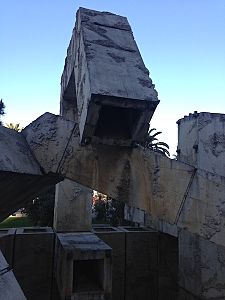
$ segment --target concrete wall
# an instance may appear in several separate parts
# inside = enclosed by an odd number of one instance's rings
[[[179,285],[194,295],[198,296],[201,299],[225,299],[225,247],[206,240],[198,235],[190,233],[186,229],[179,232]]]
[[[34,300],[38,299],[49,300],[51,296],[52,280],[52,273],[54,245],[54,234],[51,228],[42,228],[33,227],[29,228],[21,228],[17,229],[15,238],[14,255],[14,262],[13,266],[15,275],[26,296],[30,300]]]
[[[125,300],[125,261],[126,251],[125,244],[126,246],[125,239],[125,232],[117,228],[109,227],[97,227],[97,226],[93,228],[93,232],[101,239],[112,248],[112,300]]]

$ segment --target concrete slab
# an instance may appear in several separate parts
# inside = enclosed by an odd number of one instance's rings
[[[24,300],[28,299],[26,298],[13,273],[5,259],[1,251],[0,252],[0,300]]]
[[[158,232],[144,228],[119,227],[124,230],[126,234],[126,257],[125,262],[126,266],[125,293],[125,300],[135,300],[137,299],[142,300],[150,299],[154,300],[158,299]]]
[[[125,258],[126,254],[125,249],[125,232],[118,229],[114,227],[105,227],[93,226],[93,232],[101,239],[112,248],[112,300],[124,300],[125,294]]]
[[[33,300],[41,299],[46,300],[50,300],[51,296],[52,276],[53,261],[54,253],[54,233],[52,229],[48,227],[28,227],[26,228],[18,228],[16,234],[14,256],[14,271],[15,275],[25,294],[28,299]]]
[[[158,246],[158,300],[172,300],[177,299],[178,289],[178,267],[179,263],[178,242],[178,238],[165,234],[159,233]]]
[[[225,247],[218,245],[203,238],[196,234],[192,234],[186,230],[181,230],[179,234],[179,276],[180,286],[192,294],[202,299],[225,299],[225,287],[224,283],[225,279]]]

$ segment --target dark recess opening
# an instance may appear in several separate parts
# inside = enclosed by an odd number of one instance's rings
[[[104,267],[104,260],[81,260],[77,261],[74,261],[73,276],[73,291],[76,292],[81,292],[102,291],[103,289]]]
[[[46,232],[46,229],[35,228],[32,228],[28,229],[24,229],[23,232],[26,233],[33,233]]]
[[[94,227],[94,231],[99,232],[107,232],[116,231],[114,228],[110,227]]]
[[[140,117],[140,112],[138,109],[130,108],[125,108],[110,106],[103,105],[100,110],[98,121],[96,126],[95,135],[101,138],[105,137],[108,138],[115,138],[128,139],[132,138],[133,131]]]

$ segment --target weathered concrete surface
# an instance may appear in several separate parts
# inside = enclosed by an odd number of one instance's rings
[[[55,237],[52,229],[47,227],[37,228],[39,227],[32,227],[28,228],[18,228],[16,234],[14,254],[14,272],[16,277],[26,296],[30,300],[38,300],[36,299],[51,300],[51,295],[52,277],[54,250],[54,241]]]
[[[33,156],[27,143],[24,137],[21,132],[16,132],[15,130],[9,129],[3,126],[0,126],[0,139],[1,145],[0,158],[1,172],[5,171],[6,172],[15,172],[25,174],[41,175],[42,173],[40,167],[38,163]]]
[[[66,179],[56,185],[55,207],[54,214],[54,229],[58,232],[87,231],[91,231],[92,217],[92,190],[89,189],[79,184]]]
[[[138,299],[141,300],[150,299],[154,300],[158,299],[158,236],[158,232],[150,230],[145,230],[141,228],[135,228],[123,227],[123,229],[126,233],[126,244],[125,249],[126,253],[125,262],[125,270],[126,274],[125,281],[125,300],[134,300]]]
[[[40,166],[29,147],[22,133],[19,133],[13,130],[0,126],[0,190],[1,194],[0,207],[0,221],[1,221],[22,207],[25,202],[31,200],[43,190],[53,184],[62,180],[58,175],[52,174],[45,174],[41,171]]]
[[[58,286],[61,298],[61,300],[68,299],[81,300],[85,299],[102,300],[111,299],[112,279],[112,266],[111,259],[112,253],[111,248],[102,241],[95,235],[92,233],[72,233],[62,234],[57,234],[56,248],[55,253],[55,268],[54,273]]]
[[[216,299],[220,300],[225,299],[225,247],[206,240],[198,235],[189,232],[183,229],[179,234],[179,261],[180,283],[181,287],[202,299]]]
[[[67,53],[67,56],[61,83],[62,88],[61,93],[61,111],[71,117],[77,114],[80,134],[80,142],[104,142],[104,143],[129,145],[133,141],[139,141],[143,139],[144,135],[147,131],[149,122],[159,101],[147,69],[144,64],[132,34],[130,26],[126,18],[106,12],[101,12],[80,8],[77,13],[76,23]]]
[[[0,300],[26,300],[26,298],[14,275],[5,259],[1,251],[0,252]]]
[[[83,147],[79,145],[78,125],[51,114],[47,113],[24,129],[24,133],[35,156],[46,173],[55,172],[90,188],[103,192],[115,199],[123,201],[132,207],[136,207],[150,214],[156,219],[168,224],[175,232],[177,227],[186,227],[192,232],[197,233],[222,245],[225,241],[222,237],[224,233],[223,206],[223,196],[225,192],[225,181],[224,177],[200,170],[179,161],[169,159],[162,155],[142,148],[143,147],[133,148],[115,147],[104,145],[90,145]],[[49,134],[54,132],[54,138]],[[37,142],[41,139],[41,143]]]
[[[199,113],[195,112],[194,114],[190,114],[182,119],[178,120],[178,154],[179,160],[185,162],[189,163],[197,168],[202,169],[225,177],[225,114],[203,112]]]
[[[8,228],[3,229],[0,229],[0,249],[6,260],[9,265],[10,268],[13,268],[13,260],[14,248],[14,244],[16,229],[14,228]]]
[[[125,259],[126,255],[125,242],[125,232],[117,228],[111,227],[94,227],[93,230],[96,235],[112,248],[112,300],[125,300]]]

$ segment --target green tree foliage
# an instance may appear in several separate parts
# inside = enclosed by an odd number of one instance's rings
[[[1,119],[1,115],[2,117],[5,113],[4,108],[5,110],[5,106],[2,99],[0,101],[0,125],[2,125]]]
[[[7,126],[6,127],[14,130],[18,132],[19,132],[23,129],[21,128],[19,122],[18,124],[10,123],[5,125]]]
[[[97,221],[97,223],[106,223],[111,225],[112,226],[118,226],[127,225],[128,223],[124,218],[124,203],[121,201],[115,200],[103,194],[97,192],[93,206],[94,211],[96,216],[95,217],[95,221]]]
[[[147,148],[154,151],[161,153],[166,156],[170,156],[169,149],[169,145],[164,142],[159,142],[157,136],[163,132],[161,132],[159,130],[159,133],[155,128],[149,129],[148,133],[147,133],[145,138],[143,142],[139,144],[141,145],[145,148]]]
[[[52,227],[53,225],[54,210],[55,196],[55,186],[51,187],[48,191],[44,192],[37,197],[32,201],[27,204],[24,209],[23,212],[27,214],[29,219],[31,220],[34,226],[48,226]]]

